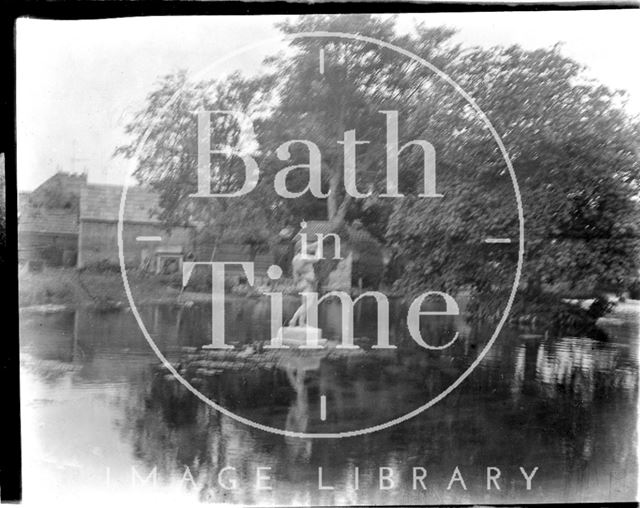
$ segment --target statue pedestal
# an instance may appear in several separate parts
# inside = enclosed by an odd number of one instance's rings
[[[280,341],[283,345],[288,346],[307,347],[308,342],[310,346],[317,346],[318,349],[324,347],[328,340],[322,338],[322,329],[308,326],[286,326],[280,328],[275,339],[276,341]]]

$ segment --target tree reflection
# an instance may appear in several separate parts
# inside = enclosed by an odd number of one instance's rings
[[[467,494],[473,502],[509,500],[508,489],[488,494],[477,477],[487,465],[510,467],[540,465],[539,490],[530,500],[596,498],[612,485],[618,489],[610,498],[625,499],[635,494],[636,399],[638,387],[636,353],[632,346],[594,341],[585,338],[521,339],[515,330],[505,330],[480,366],[450,395],[418,417],[384,431],[351,439],[313,441],[267,434],[227,418],[202,403],[162,369],[152,355],[142,354],[144,344],[130,315],[93,315],[81,310],[75,318],[43,317],[23,326],[25,348],[34,358],[76,366],[63,390],[105,389],[108,413],[121,431],[122,442],[134,450],[134,459],[150,469],[157,467],[159,479],[179,485],[201,500],[242,504],[259,503],[336,504],[356,501],[362,504],[426,502],[419,491],[413,493],[409,477],[412,466],[427,466],[435,502],[445,504],[462,499],[444,491],[453,467],[458,464],[476,487]],[[236,369],[228,361],[222,375],[202,378],[201,390],[222,405],[253,420],[298,432],[311,432],[357,428],[388,419],[420,404],[456,379],[486,342],[486,330],[472,329],[447,352],[421,354],[405,345],[388,357],[366,354],[319,361],[306,354],[270,368]],[[381,492],[376,489],[377,467],[396,465],[399,487],[395,492]],[[72,417],[102,401],[84,396],[72,398],[65,410],[70,425],[82,425]],[[255,467],[270,466],[278,488],[273,493],[256,490]],[[226,490],[218,483],[218,473],[226,466],[236,467],[239,490]],[[150,323],[177,320],[179,313],[168,309],[154,316],[152,308],[141,311]],[[208,316],[183,313],[181,329],[204,327]],[[318,466],[324,468],[324,483],[336,486],[336,491],[317,491]],[[327,421],[319,419],[319,395],[328,397]],[[177,328],[168,327],[162,346],[170,348]],[[360,490],[353,489],[354,467],[359,467]],[[100,460],[114,462],[108,455],[122,453],[120,444]],[[51,319],[50,343],[44,333]],[[187,466],[194,480],[183,478]]]

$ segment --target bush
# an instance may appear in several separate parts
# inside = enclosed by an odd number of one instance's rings
[[[188,291],[206,293],[211,293],[212,286],[211,281],[211,272],[209,267],[201,266],[194,267],[194,269],[185,288]],[[231,275],[225,278],[225,291],[229,292],[234,288],[240,285],[241,283],[240,277]],[[179,274],[172,274],[167,281],[174,287],[182,288],[182,274],[178,273]]]
[[[58,267],[62,266],[63,262],[63,250],[55,245],[50,245],[43,249],[40,255],[46,266],[54,267]]]
[[[636,279],[631,282],[631,283],[628,288],[629,298],[636,300],[640,300],[640,279]]]
[[[75,267],[77,263],[77,251],[75,250],[65,250],[63,251],[62,262],[64,267]]]
[[[99,261],[90,263],[79,269],[80,273],[84,271],[91,272],[105,272],[120,273],[120,266],[118,263],[114,263],[108,260],[104,259]]]
[[[613,302],[608,301],[606,297],[597,297],[591,305],[587,311],[589,316],[595,320],[611,312],[614,306]]]
[[[169,286],[173,288],[182,289],[182,273],[175,272],[170,274],[161,274],[156,276],[158,281]]]
[[[602,340],[606,340],[608,337],[605,332],[600,329],[596,326],[596,322],[597,318],[594,318],[590,309],[586,310],[578,306],[562,302],[564,303],[551,314],[550,328],[549,329],[553,334],[558,336],[565,335],[570,335],[585,336]]]
[[[596,326],[597,319],[610,312],[614,304],[602,297],[596,298],[589,308],[585,309],[577,305],[564,301],[560,296],[550,293],[539,292],[526,294],[522,293],[518,294],[510,311],[509,319],[511,323],[532,324],[536,326],[542,326],[556,336],[564,335],[587,336],[595,338],[606,339],[606,335]],[[497,320],[501,315],[506,297],[506,293],[486,294],[482,299],[477,295],[471,299],[468,310],[472,319],[477,320]]]

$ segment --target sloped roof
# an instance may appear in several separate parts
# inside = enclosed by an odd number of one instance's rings
[[[79,195],[81,190],[87,183],[87,176],[84,174],[76,174],[59,171],[43,182],[31,192],[34,197],[36,197],[48,190],[56,189],[60,189],[69,194],[77,196]]]
[[[27,191],[19,191],[18,194],[18,208],[21,209],[29,205],[31,193]]]
[[[311,220],[306,222],[306,228],[304,228],[304,231],[308,236],[306,237],[311,238],[309,235],[322,234],[327,234],[333,232],[329,221]],[[303,231],[301,228],[300,232]]]
[[[80,220],[95,220],[113,222],[118,222],[120,206],[123,190],[123,186],[89,184],[82,189],[80,200]],[[148,223],[158,223],[157,215],[153,215],[158,209],[158,195],[152,191],[139,187],[128,187],[125,202],[124,220],[129,222]]]
[[[22,211],[18,220],[18,228],[20,232],[31,232],[57,234],[78,234],[78,219],[77,212],[73,211],[36,208],[30,208]]]
[[[380,242],[364,228],[357,228],[350,225],[347,229],[348,235],[350,240],[354,242],[366,242],[373,243],[379,246]]]

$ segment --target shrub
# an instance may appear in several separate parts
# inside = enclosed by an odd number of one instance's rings
[[[99,261],[98,261],[87,264],[79,270],[81,272],[85,271],[90,272],[113,272],[120,273],[120,264],[104,259]]]
[[[595,320],[607,314],[612,310],[614,306],[613,302],[608,301],[606,297],[597,297],[594,301],[590,306],[587,312],[589,316]]]
[[[629,298],[636,300],[640,299],[640,279],[636,279],[631,282],[631,283],[628,288],[629,296]]]
[[[63,262],[63,250],[55,245],[51,245],[41,250],[41,257],[44,262],[47,266],[56,267],[62,266]]]

